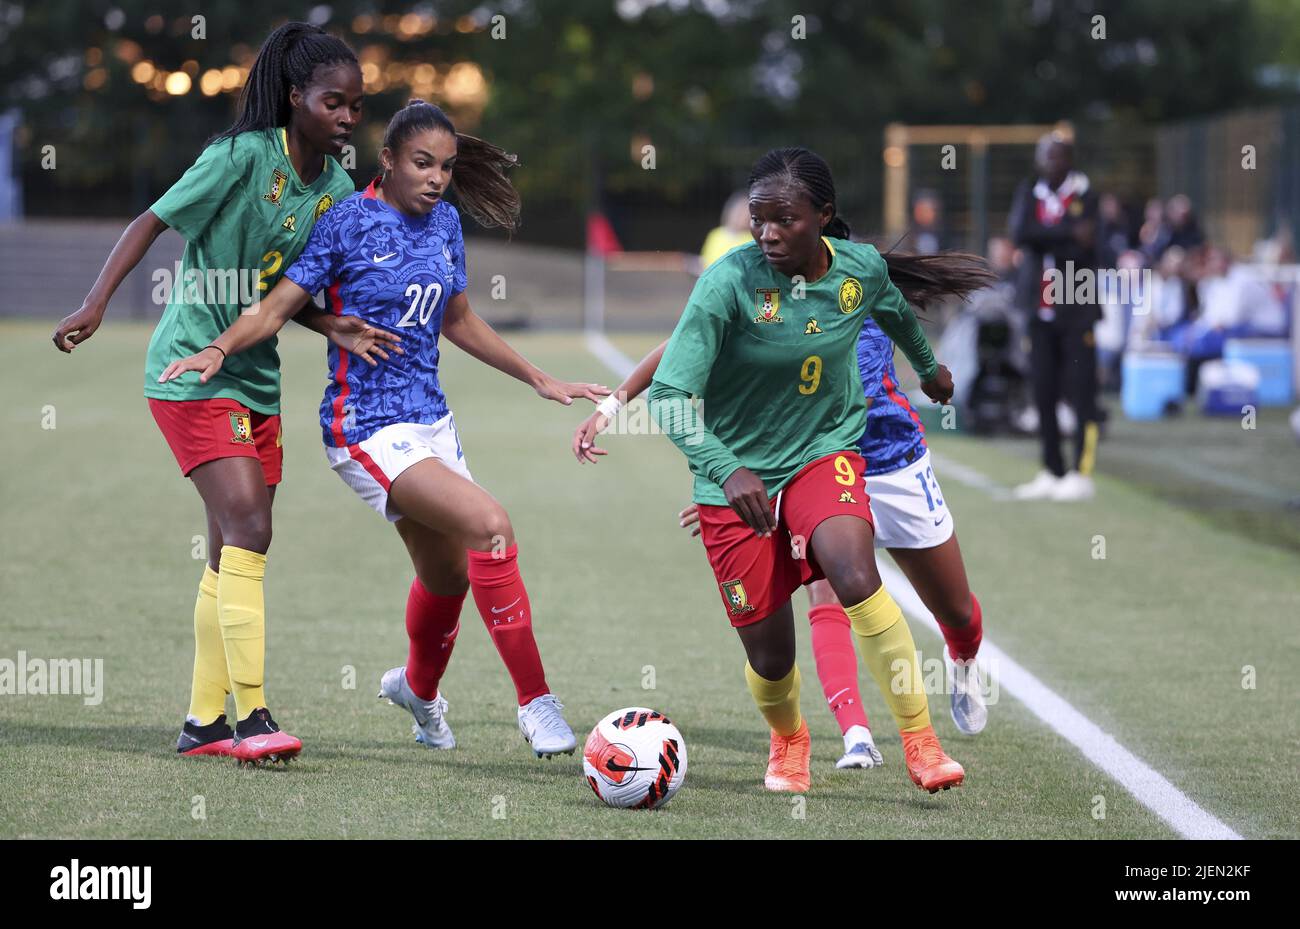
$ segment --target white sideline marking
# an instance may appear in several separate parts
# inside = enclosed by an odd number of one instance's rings
[[[981,643],[980,656],[996,669],[1000,688],[1005,688],[1047,726],[1079,750],[1085,758],[1129,792],[1142,805],[1153,812],[1184,839],[1244,839],[1240,835],[1195,803],[1153,768],[1143,762],[985,637]],[[883,582],[902,609],[936,636],[943,636],[937,623],[901,572],[892,565],[877,561]],[[602,333],[588,329],[585,334],[588,350],[623,379],[634,369],[636,363],[621,353]],[[945,475],[952,475],[960,482],[999,497],[1009,492],[976,470],[946,459],[940,464]]]
[[[621,378],[625,379],[634,370],[636,363],[616,347],[599,331],[588,329],[584,333],[587,348],[595,357]]]
[[[1181,837],[1193,839],[1240,839],[1244,838],[1196,804],[1159,773],[1138,758],[985,637],[980,646],[980,665],[986,659],[996,671],[1000,686],[1015,697],[1052,730],[1077,748],[1083,756],[1128,791],[1140,803],[1161,818]],[[942,636],[937,623],[900,571],[891,565],[879,561],[878,568],[887,588],[907,615],[919,621],[936,636]]]
[[[945,478],[951,477],[958,482],[983,492],[995,500],[1004,501],[1014,499],[1011,490],[999,484],[975,469],[938,454],[931,450],[931,458],[935,468],[940,470]]]

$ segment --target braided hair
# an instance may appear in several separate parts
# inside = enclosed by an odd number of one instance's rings
[[[950,252],[931,255],[910,255],[890,250],[883,253],[890,279],[909,303],[923,308],[939,298],[950,296],[961,297],[996,282],[996,277],[978,255]],[[850,239],[850,224],[836,212],[836,191],[827,161],[802,146],[771,150],[758,159],[751,171],[748,182],[751,188],[760,181],[775,180],[795,186],[802,190],[816,209],[831,206],[831,218],[821,233],[832,238]]]
[[[447,115],[437,106],[417,98],[412,100],[392,117],[385,131],[383,146],[395,155],[402,144],[418,132],[439,129],[451,134],[457,141],[457,153],[453,176],[458,203],[476,221],[485,227],[500,226],[513,233],[520,225],[521,202],[519,195],[506,175],[506,171],[518,165],[517,156],[479,138],[457,132]]]
[[[348,45],[338,38],[311,24],[291,21],[280,26],[269,35],[260,48],[239,98],[237,119],[229,128],[213,137],[212,142],[227,138],[231,139],[243,132],[286,126],[291,113],[290,89],[295,86],[301,91],[310,85],[318,68],[339,64],[357,65],[356,55]]]

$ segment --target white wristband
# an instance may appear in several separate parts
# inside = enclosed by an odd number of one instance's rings
[[[622,403],[616,395],[611,394],[599,402],[597,406],[596,411],[611,421],[615,418],[622,407]]]

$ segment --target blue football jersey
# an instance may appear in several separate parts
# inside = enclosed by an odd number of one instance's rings
[[[354,315],[400,336],[405,354],[390,353],[389,360],[372,367],[332,345],[328,348],[329,381],[319,410],[325,444],[340,447],[359,443],[381,428],[398,423],[433,424],[448,414],[448,407],[438,379],[439,335],[447,301],[467,287],[464,247],[458,211],[443,199],[423,218],[411,219],[376,197],[376,182],[333,207],[316,222],[308,244],[285,275],[310,293],[325,289],[327,309],[337,315]]]
[[[894,361],[894,344],[871,318],[865,321],[858,343],[859,370],[868,404],[866,427],[858,447],[866,462],[868,475],[890,473],[911,464],[923,454],[926,447],[923,426],[898,384]]]

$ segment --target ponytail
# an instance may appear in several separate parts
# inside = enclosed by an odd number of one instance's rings
[[[880,253],[886,263],[890,280],[900,291],[908,303],[924,309],[935,300],[946,297],[962,297],[996,283],[997,277],[982,258],[974,254],[955,252],[922,255],[902,254],[892,250]]]
[[[457,202],[476,222],[486,227],[502,227],[512,234],[520,225],[521,200],[505,172],[518,165],[518,157],[487,141],[456,131],[451,121],[439,107],[419,99],[413,99],[394,115],[385,132],[383,146],[395,155],[402,144],[418,131],[441,129],[457,139],[457,153],[452,182],[457,194]]]

